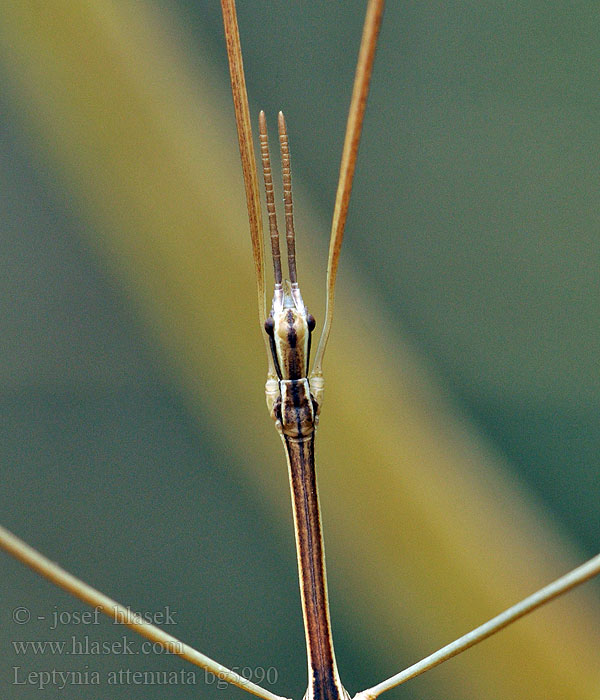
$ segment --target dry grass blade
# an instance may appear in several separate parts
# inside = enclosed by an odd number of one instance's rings
[[[149,640],[162,646],[170,653],[177,655],[193,664],[211,672],[224,680],[266,700],[284,700],[283,698],[255,684],[230,670],[138,616],[132,610],[121,605],[69,573],[31,547],[0,525],[0,547],[26,565],[58,586],[82,601],[101,610],[105,614]]]
[[[347,125],[340,169],[340,173],[332,222],[328,262],[326,314],[323,329],[315,357],[313,375],[320,376],[322,372],[322,361],[332,322],[334,306],[334,294],[338,263],[351,192],[356,160],[369,88],[378,34],[382,19],[384,4],[384,0],[369,0],[361,42]]]
[[[222,0],[221,2],[235,114],[247,205],[257,283],[259,318],[262,329],[266,318],[264,255],[261,207],[256,164],[253,145],[252,132],[240,41],[234,0]],[[267,339],[263,332],[269,364],[269,377],[275,374]]]

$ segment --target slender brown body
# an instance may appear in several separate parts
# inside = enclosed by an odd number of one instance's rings
[[[328,605],[323,542],[319,509],[314,456],[314,442],[315,436],[314,432],[308,437],[297,439],[283,436],[288,462],[293,509],[294,513],[299,576],[306,637],[309,671],[309,685],[305,700],[346,700],[348,695],[341,685],[333,651]]]
[[[288,283],[281,299],[275,297],[273,308],[265,327],[270,339],[274,362],[278,375],[274,400],[269,406],[285,448],[288,466],[294,519],[298,567],[308,662],[308,688],[304,700],[347,700],[348,696],[341,684],[336,665],[330,625],[323,542],[315,468],[315,455],[314,448],[318,406],[312,394],[307,374],[311,333],[315,323],[301,301],[297,301],[292,297],[293,289]]]
[[[311,335],[316,323],[305,307],[298,283],[288,134],[283,113],[278,114],[278,130],[281,157],[287,253],[288,280],[283,279],[282,265],[265,115],[262,111],[259,116],[259,136],[273,265],[274,289],[271,311],[266,316],[263,242],[260,229],[261,218],[248,107],[234,0],[222,0],[223,13],[233,92],[256,270],[259,301],[259,317],[266,332],[265,340],[268,350],[268,370],[265,391],[268,408],[284,444],[288,464],[294,519],[300,586],[307,648],[309,684],[304,700],[350,700],[338,676],[330,626],[323,544],[315,470],[314,440],[323,394],[324,384],[321,365],[333,313],[333,290],[348,204],[377,35],[383,9],[383,0],[369,0],[342,159],[341,173],[334,212],[328,269],[326,321],[318,348],[313,372],[309,375]]]
[[[336,665],[330,626],[323,544],[315,469],[314,440],[320,405],[312,392],[308,377],[312,331],[316,322],[304,305],[297,280],[289,147],[285,120],[281,112],[278,118],[278,130],[281,150],[289,280],[282,284],[279,241],[274,203],[265,115],[261,112],[259,120],[260,143],[272,245],[275,285],[271,311],[265,323],[275,376],[268,376],[266,391],[268,406],[284,445],[288,464],[295,530],[299,577],[308,661],[308,688],[304,700],[347,700],[348,696],[341,684]]]

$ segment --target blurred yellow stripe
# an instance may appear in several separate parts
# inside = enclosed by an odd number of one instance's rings
[[[274,512],[289,526],[289,504],[272,478],[275,469],[284,469],[284,458],[264,406],[260,390],[266,364],[258,331],[252,266],[232,113],[225,85],[215,89],[207,62],[202,75],[194,74],[166,29],[172,21],[143,2],[71,1],[5,4],[0,30],[1,59],[22,113],[67,187],[102,236],[91,241],[138,306],[152,332],[161,342],[193,406],[200,395],[212,397],[224,429],[243,443],[246,467],[260,490],[271,495]],[[416,659],[397,659],[393,649],[410,636],[423,656],[579,563],[545,516],[505,475],[501,463],[451,409],[403,345],[395,323],[384,326],[368,315],[376,303],[342,265],[337,315],[325,368],[328,385],[317,449],[327,548],[333,579],[344,583],[358,626],[390,663],[390,674]],[[434,671],[447,695],[489,698],[598,700],[599,690],[600,611],[590,595],[581,590],[473,651],[449,670]],[[315,255],[316,243],[304,232],[328,226],[305,215],[301,259]],[[324,287],[315,273],[301,265],[305,299]],[[296,210],[307,211],[307,203],[297,196]],[[248,412],[257,415],[255,426],[248,423]]]

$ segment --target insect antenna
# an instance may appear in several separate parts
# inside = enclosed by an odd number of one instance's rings
[[[259,117],[259,136],[261,157],[265,189],[265,193],[269,224],[271,243],[275,285],[276,289],[282,287],[282,278],[281,259],[278,228],[274,197],[274,192],[269,150],[266,120],[264,111],[261,110]]]
[[[296,257],[295,244],[295,234],[293,220],[293,205],[292,200],[291,177],[290,159],[288,138],[284,114],[280,111],[278,115],[278,126],[280,145],[282,168],[283,192],[286,232],[286,236],[289,278],[292,286],[297,285]]]

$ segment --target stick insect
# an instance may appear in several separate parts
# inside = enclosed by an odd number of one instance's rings
[[[15,540],[12,540],[13,546],[14,544],[17,548],[15,551],[19,550],[24,558],[26,553],[27,555],[28,550],[25,549],[27,548],[23,548],[22,545],[18,545],[18,547],[17,546],[14,541]],[[39,560],[37,560],[40,565],[45,565],[43,561],[38,559]],[[6,540],[6,541],[8,544],[9,547],[10,545],[11,540]],[[248,687],[248,684],[244,683],[244,687]],[[201,657],[195,656],[196,660],[197,660]],[[583,573],[589,573],[589,570]],[[32,558],[31,563],[34,563]],[[571,582],[570,580],[566,583],[570,583]],[[339,691],[337,692],[343,692],[341,691],[337,690]],[[269,695],[265,696],[263,697],[269,697],[267,696]]]

